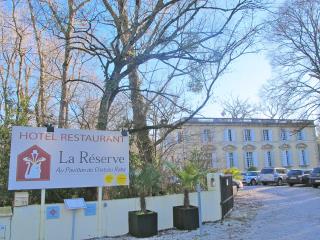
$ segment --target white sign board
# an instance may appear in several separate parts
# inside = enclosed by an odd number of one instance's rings
[[[27,192],[15,192],[14,197],[14,206],[16,207],[23,206],[27,206],[28,204],[29,197],[29,193]]]
[[[84,200],[84,198],[76,198],[74,199],[64,199],[64,203],[66,208],[70,210],[77,209],[82,209],[87,208],[86,204]]]
[[[17,127],[13,127],[12,132],[11,151],[9,175],[9,190],[63,188],[87,187],[110,186],[129,185],[129,145],[128,136],[122,136],[120,131],[99,131],[67,129],[57,129],[53,132],[47,132],[45,128]]]

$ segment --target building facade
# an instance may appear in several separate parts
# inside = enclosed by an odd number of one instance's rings
[[[163,157],[178,164],[190,157],[191,152],[196,150],[202,153],[205,161],[207,161],[211,167],[221,169],[235,167],[243,171],[251,167],[255,167],[259,169],[266,167],[283,167],[291,169],[295,168],[310,169],[319,165],[318,150],[317,141],[314,122],[309,120],[286,120],[264,119],[239,119],[217,118],[195,118],[190,120],[179,129],[177,129],[169,134],[163,144]]]

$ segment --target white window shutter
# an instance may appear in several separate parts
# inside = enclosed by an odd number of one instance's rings
[[[237,168],[239,168],[239,166],[237,152],[235,152],[233,153],[234,157],[234,166]]]
[[[282,166],[286,167],[287,166],[286,155],[286,151],[282,151],[281,154]]]
[[[302,166],[304,165],[303,158],[302,149],[299,149],[299,153],[298,151],[299,157],[299,165]]]
[[[243,140],[246,141],[245,128],[243,131]]]
[[[307,149],[305,149],[305,155],[306,161],[306,165],[310,165],[309,153]]]
[[[228,141],[228,129],[224,129],[224,141]]]
[[[267,130],[269,131],[269,140],[272,141],[272,129]]]
[[[271,163],[272,167],[275,167],[275,161],[274,152],[271,151]]]
[[[306,138],[306,131],[304,128],[301,133],[302,135],[302,140],[304,140],[305,142]]]
[[[230,168],[229,153],[227,152],[226,152],[226,164],[227,168]]]
[[[253,141],[255,141],[255,133],[254,129],[250,129],[251,139]]]
[[[216,152],[212,152],[212,160],[211,158],[212,163],[212,167],[214,168],[218,168],[217,157]]]
[[[234,129],[231,130],[232,137],[232,141],[235,142],[236,140],[236,134]]]
[[[243,156],[243,160],[245,169],[246,168],[248,168],[248,167],[246,159],[246,154],[244,151]]]
[[[288,156],[289,162],[289,166],[292,166],[293,164],[292,154],[290,150],[288,150]]]
[[[268,158],[268,151],[265,151],[264,153],[264,157],[265,167],[269,167]]]
[[[257,153],[255,152],[253,152],[253,165],[254,167],[258,167],[258,162]]]

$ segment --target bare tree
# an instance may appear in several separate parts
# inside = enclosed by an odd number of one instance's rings
[[[74,0],[69,0],[65,3],[61,3],[57,1],[45,1],[41,1],[41,3],[49,8],[50,14],[48,18],[52,18],[55,22],[55,26],[58,30],[58,34],[61,34],[64,42],[63,45],[63,61],[61,67],[61,93],[60,98],[58,126],[61,127],[67,127],[68,119],[68,88],[67,83],[70,79],[70,65],[72,56],[72,52],[71,39],[73,35],[76,15],[90,0],[85,0],[78,2]]]
[[[35,38],[37,52],[39,61],[39,79],[38,83],[39,87],[38,95],[36,103],[35,108],[36,121],[38,126],[42,126],[45,122],[46,107],[45,94],[45,83],[46,79],[45,74],[45,59],[43,49],[43,42],[42,44],[43,39],[41,37],[41,32],[38,27],[36,20],[36,14],[31,0],[28,0],[28,5],[30,13],[30,17],[33,30],[34,40]]]
[[[149,135],[149,130],[167,127],[170,131],[187,120],[177,122],[173,125],[163,124],[164,122],[150,123],[147,118],[150,107],[158,98],[165,98],[179,109],[180,116],[176,116],[174,120],[179,120],[182,116],[191,118],[204,106],[211,96],[213,84],[233,61],[242,55],[252,51],[253,38],[260,28],[252,21],[254,12],[262,5],[260,1],[243,0],[239,1],[229,1],[222,3],[215,1],[199,1],[195,0],[181,1],[174,0],[166,1],[127,1],[119,0],[110,2],[103,0],[104,11],[86,18],[87,25],[76,30],[73,39],[74,46],[99,59],[104,71],[105,79],[104,85],[101,89],[103,93],[100,103],[99,115],[97,129],[106,129],[109,111],[118,92],[129,92],[132,109],[132,128],[130,132],[136,136],[136,140],[141,157],[146,161],[151,161],[153,156],[152,145]],[[192,101],[187,107],[180,104],[185,102],[183,97],[194,97],[193,93],[197,93],[201,100],[197,103]],[[176,89],[181,87],[185,89],[189,86],[190,91],[182,96],[177,94]],[[161,81],[155,81],[154,77],[159,79],[161,74]],[[161,142],[165,134],[157,142]]]
[[[1,23],[1,39],[0,43],[1,51],[0,61],[1,99],[3,102],[3,111],[0,112],[2,123],[5,125],[9,125],[13,123],[18,124],[26,124],[28,121],[30,116],[29,111],[30,103],[33,92],[30,86],[30,81],[32,69],[28,61],[28,55],[31,48],[29,41],[30,30],[28,25],[22,20],[25,16],[25,12],[19,1],[13,0],[8,4],[7,12],[3,12],[2,19],[0,19]]]
[[[275,46],[271,56],[273,61],[272,63],[277,74],[268,84],[268,98],[281,103],[286,107],[282,111],[288,111],[295,112],[296,116],[307,118],[311,116],[315,118],[319,118],[320,70],[320,55],[319,48],[320,40],[319,36],[320,20],[320,1],[316,0],[287,0],[274,15],[274,19],[270,25],[271,35],[269,39]]]
[[[260,113],[266,117],[272,119],[287,119],[294,115],[294,111],[288,106],[288,102],[278,98],[274,98],[273,93],[269,91],[271,90],[269,89],[273,87],[273,85],[270,80],[269,83],[265,84],[262,88],[260,92],[261,103],[259,107],[259,113]]]
[[[224,116],[232,118],[252,118],[257,112],[257,107],[253,104],[250,103],[249,99],[242,100],[239,96],[235,97],[231,96],[230,98],[221,102],[223,109],[222,116]]]

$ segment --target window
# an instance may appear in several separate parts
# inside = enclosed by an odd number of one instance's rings
[[[228,141],[233,141],[232,136],[232,130],[230,129],[227,130],[228,136]]]
[[[286,166],[290,166],[290,160],[289,151],[287,150],[286,149],[284,153],[285,155],[285,160]]]
[[[204,129],[203,132],[202,138],[202,142],[205,143],[211,142],[212,138],[212,134],[210,130],[211,129]]]
[[[300,166],[305,166],[309,165],[307,150],[305,149],[301,149],[299,150],[300,160]]]
[[[294,176],[302,175],[303,175],[303,174],[302,170],[291,170],[288,172],[288,176],[293,176],[296,175]]]
[[[247,168],[253,167],[254,166],[253,157],[253,152],[246,152],[245,155],[245,157]]]
[[[244,137],[245,141],[252,141],[252,137],[251,130],[249,129],[245,129],[244,132]]]
[[[303,137],[304,139],[303,134],[302,129],[301,131],[300,129],[297,133],[297,140],[304,140]]]
[[[230,168],[234,167],[235,166],[234,161],[234,153],[233,152],[229,152],[228,155],[228,159]]]
[[[280,137],[282,141],[287,141],[288,139],[288,135],[286,130],[285,129],[281,129]]]
[[[215,152],[213,152],[211,158],[212,156],[211,160],[211,164],[213,168],[218,168],[217,156]]]
[[[307,165],[306,156],[305,150],[303,148],[301,151],[301,160],[303,164],[303,165]]]
[[[313,174],[318,173],[320,173],[320,168],[314,168],[312,172]]]
[[[261,172],[261,174],[273,174],[273,171],[275,170],[271,169],[262,169]]]
[[[282,174],[286,174],[286,169],[275,169],[277,173]]]
[[[267,151],[266,154],[267,160],[266,158],[267,163],[267,167],[272,167],[272,162],[271,151]]]
[[[236,139],[235,134],[235,130],[233,129],[224,129],[224,141],[231,142],[235,141]]]
[[[263,140],[266,141],[270,141],[270,134],[268,129],[263,129]]]

